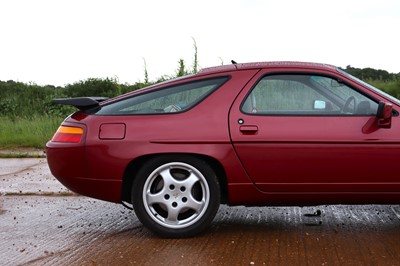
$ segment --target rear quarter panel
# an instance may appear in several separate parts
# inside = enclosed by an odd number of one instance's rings
[[[249,183],[250,181],[243,169],[231,145],[228,124],[228,114],[232,103],[240,91],[248,81],[258,70],[247,70],[230,73],[231,79],[195,107],[182,113],[116,116],[88,116],[84,121],[87,125],[86,149],[85,147],[87,171],[87,178],[92,179],[122,182],[122,178],[129,163],[142,156],[170,153],[183,153],[204,155],[212,157],[221,162],[225,169],[230,183]],[[103,140],[99,138],[99,129],[103,123],[124,123],[126,127],[125,138],[120,140]],[[114,198],[120,197],[121,189],[109,192]],[[218,74],[205,77],[223,76],[227,74]]]

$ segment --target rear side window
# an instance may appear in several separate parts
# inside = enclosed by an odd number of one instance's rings
[[[186,111],[200,102],[228,80],[228,77],[221,77],[210,79],[197,81],[164,88],[138,95],[109,104],[101,107],[101,109],[97,110],[96,114],[101,115],[123,115],[146,114],[157,114],[179,112]]]

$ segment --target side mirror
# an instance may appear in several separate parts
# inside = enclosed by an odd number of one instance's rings
[[[392,112],[392,105],[381,101],[379,103],[376,118],[377,116],[377,127],[380,128],[391,128]]]

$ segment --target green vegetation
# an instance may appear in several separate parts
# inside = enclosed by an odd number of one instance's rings
[[[132,85],[126,84],[120,84],[117,79],[113,78],[97,79],[99,78],[91,78],[61,87],[56,87],[51,85],[43,86],[12,81],[0,81],[0,149],[12,149],[24,147],[44,148],[45,144],[52,136],[65,117],[76,110],[72,107],[54,104],[50,101],[55,98],[94,96],[98,96],[111,97],[142,88],[149,85],[172,78],[183,75],[197,73],[198,69],[197,48],[196,43],[193,39],[194,43],[195,55],[191,70],[187,69],[184,61],[180,58],[175,74],[171,76],[163,76],[152,82],[148,78],[146,61],[144,59],[144,82],[138,82]],[[384,70],[364,69],[360,69],[347,66],[345,71],[400,99],[400,74],[391,74]]]
[[[400,80],[396,81],[390,81],[372,80],[367,80],[366,82],[377,88],[378,88],[395,97],[398,99],[400,99]]]
[[[18,147],[22,147],[43,148],[46,142],[50,139],[65,117],[49,116],[37,116],[39,115],[27,118],[23,117],[8,117],[4,116],[0,117],[0,147],[7,149]]]
[[[46,158],[45,154],[43,152],[42,154],[36,153],[32,153],[24,151],[15,151],[14,149],[11,151],[5,151],[0,153],[0,157],[1,159],[16,158]]]
[[[384,70],[376,70],[371,68],[367,68],[361,69],[352,67],[349,65],[343,70],[350,74],[354,76],[391,95],[399,99],[400,99],[400,73],[394,74]]]
[[[55,98],[61,98],[91,96],[96,96],[113,97],[123,93],[141,88],[149,84],[137,83],[133,85],[120,84],[113,78],[99,79],[91,78],[86,80],[60,87],[48,86],[39,86],[35,84],[25,84],[20,82],[8,81],[6,82],[0,81],[0,148],[5,149],[24,147],[44,148],[45,144],[52,136],[64,118],[76,110],[75,108],[69,106],[53,104],[51,100]]]

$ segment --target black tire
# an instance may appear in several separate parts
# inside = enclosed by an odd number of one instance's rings
[[[215,173],[207,163],[202,160],[192,156],[184,155],[167,155],[156,157],[146,162],[139,171],[133,182],[132,189],[132,200],[134,209],[137,216],[143,225],[160,236],[176,238],[193,236],[199,233],[208,227],[214,218],[218,210],[220,203],[220,189],[218,180]]]

